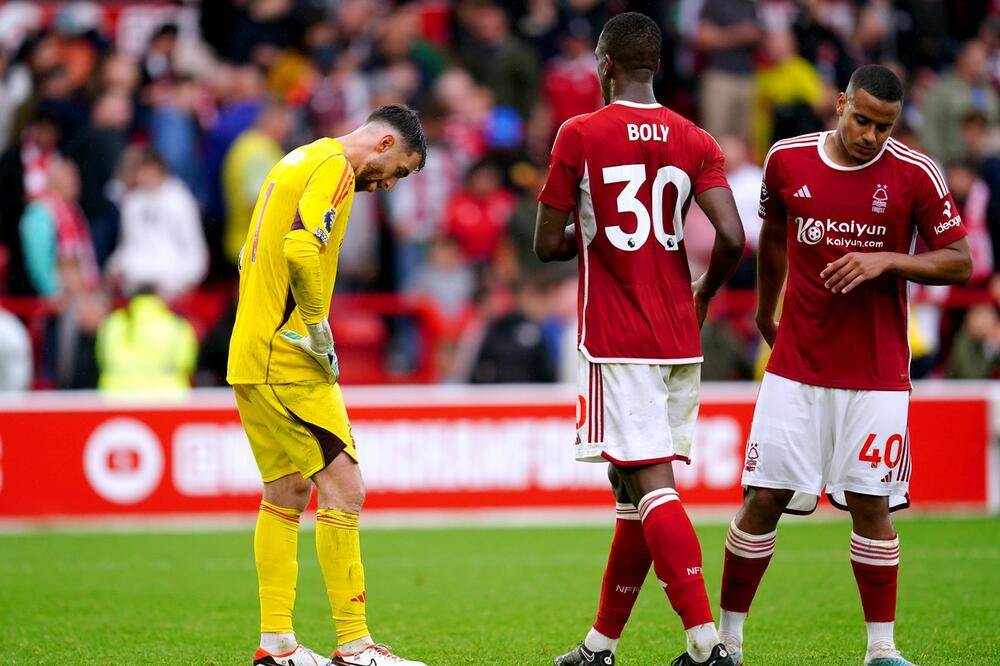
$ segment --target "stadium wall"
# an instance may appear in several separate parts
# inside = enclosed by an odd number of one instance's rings
[[[33,524],[72,519],[199,516],[254,513],[259,497],[259,478],[229,390],[204,389],[180,399],[110,399],[95,393],[31,393],[0,398],[0,521]],[[479,510],[581,510],[613,507],[603,465],[573,463],[576,391],[570,386],[462,387],[345,387],[345,393],[368,487],[367,510],[374,512],[465,512]],[[929,382],[915,387],[910,415],[913,461],[911,504],[917,510],[997,511],[996,442],[1000,389],[995,383]],[[739,481],[756,390],[756,384],[706,384],[696,437],[694,464],[676,467],[679,489],[689,507],[732,509],[741,499]]]

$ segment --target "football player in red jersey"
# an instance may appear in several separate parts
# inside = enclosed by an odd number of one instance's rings
[[[697,413],[702,355],[699,330],[713,296],[735,269],[744,246],[742,225],[725,176],[723,155],[714,139],[697,126],[656,102],[651,79],[659,65],[661,34],[655,22],[640,13],[625,13],[612,18],[604,27],[596,51],[605,108],[569,119],[559,130],[552,151],[549,174],[540,196],[534,249],[542,261],[579,259],[579,268],[577,460],[610,463],[609,474],[617,496],[617,520],[595,623],[580,646],[555,660],[556,665],[613,664],[616,645],[651,564],[685,630],[688,649],[673,662],[677,665],[706,664],[721,666],[733,664],[717,634],[705,588],[699,542],[675,489],[672,460],[690,461],[692,434]],[[693,197],[718,230],[707,272],[692,284],[684,247],[682,220]]]
[[[973,269],[965,229],[941,172],[929,158],[889,137],[902,108],[903,87],[897,77],[885,67],[869,65],[856,70],[837,104],[837,130],[804,135],[775,143],[765,161],[760,214],[763,219],[758,262],[758,328],[773,351],[760,389],[748,443],[742,483],[748,492],[727,536],[721,598],[720,636],[738,663],[742,663],[743,622],[774,549],[777,523],[783,511],[810,513],[824,489],[833,504],[850,512],[853,524],[849,550],[869,636],[865,664],[872,666],[909,666],[895,646],[893,636],[900,549],[889,510],[906,507],[911,465],[907,423],[910,383],[907,332],[907,281],[929,284],[963,284]],[[775,320],[778,298],[787,276],[780,326]],[[918,233],[930,251],[912,255]]]

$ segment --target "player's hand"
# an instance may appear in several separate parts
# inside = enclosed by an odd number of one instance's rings
[[[707,316],[708,309],[710,302],[715,294],[709,294],[703,289],[704,275],[703,275],[691,283],[694,305],[699,328],[702,327]]]
[[[829,289],[834,293],[847,293],[863,283],[878,277],[888,269],[890,264],[888,253],[879,252],[871,253],[851,252],[827,265],[825,269],[821,272],[820,277],[826,280],[825,287]]]
[[[311,355],[332,378],[335,383],[340,378],[339,362],[334,349],[331,330],[328,321],[325,319],[317,324],[307,326],[308,336],[303,336],[294,331],[286,329],[281,331],[281,336],[286,342],[302,349]]]
[[[778,324],[773,317],[758,315],[755,320],[758,329],[765,342],[773,349],[776,338]]]

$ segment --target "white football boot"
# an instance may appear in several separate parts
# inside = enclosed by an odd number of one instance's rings
[[[389,646],[382,644],[372,644],[359,652],[351,654],[345,654],[339,650],[335,652],[331,663],[335,666],[428,666],[423,662],[408,660],[393,654]]]
[[[272,654],[262,648],[258,648],[254,655],[253,666],[331,666],[334,662],[327,658],[302,645],[297,645],[295,649],[290,652],[279,654]]]
[[[904,658],[896,647],[890,642],[881,641],[876,643],[867,651],[864,663],[867,666],[917,666]]]

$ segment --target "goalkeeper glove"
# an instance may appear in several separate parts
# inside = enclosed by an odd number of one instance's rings
[[[281,332],[281,336],[286,342],[302,349],[312,356],[332,378],[335,383],[340,377],[339,363],[334,348],[330,326],[328,321],[324,319],[319,323],[307,326],[308,335],[303,336],[294,331],[286,329]]]

